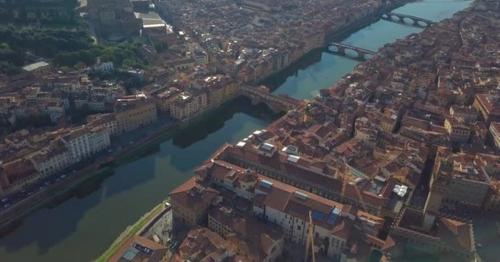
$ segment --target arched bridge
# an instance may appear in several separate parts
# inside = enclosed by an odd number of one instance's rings
[[[367,56],[372,56],[376,54],[376,52],[367,49],[361,48],[347,44],[343,43],[339,43],[333,42],[329,44],[327,48],[329,50],[326,52],[329,52],[340,55],[347,56],[346,50],[351,50],[355,52],[356,54],[355,58],[362,60],[366,60]]]
[[[412,25],[417,27],[421,27],[423,28],[431,26],[434,22],[430,20],[414,16],[403,14],[391,12],[390,13],[386,13],[382,14],[381,18],[385,20],[386,20],[403,24],[407,24]]]
[[[256,104],[262,103],[266,104],[271,110],[277,113],[280,112],[287,112],[293,109],[300,107],[303,103],[303,102],[290,97],[285,95],[275,95],[271,94],[268,88],[264,86],[258,86],[260,87],[252,86],[241,86],[240,89],[240,94],[250,99],[253,105],[258,105]]]

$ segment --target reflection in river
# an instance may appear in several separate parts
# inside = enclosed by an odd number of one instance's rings
[[[56,206],[39,210],[24,220],[22,225],[10,234],[0,239],[0,257],[2,261],[88,261],[100,255],[123,230],[168,195],[169,191],[192,175],[192,169],[208,158],[218,147],[227,142],[234,142],[246,136],[254,130],[265,127],[275,116],[265,109],[251,106],[247,100],[239,99],[212,113],[201,121],[175,133],[171,138],[152,148],[153,152],[112,170],[113,175],[80,188],[72,198]],[[325,53],[320,50],[311,54],[303,59],[292,68],[269,80],[267,84],[275,88],[275,93],[286,94],[298,98],[310,98],[317,94],[317,90],[328,87],[345,74],[351,71],[358,62],[354,60]],[[384,21],[379,21],[351,35],[344,42],[368,49],[375,50],[388,43],[412,33],[420,31],[421,29]],[[453,13],[466,7],[471,1],[445,0],[426,0],[406,5],[396,12],[420,16],[435,21],[450,17]]]
[[[0,240],[0,257],[9,261],[89,261],[104,251],[117,235],[151,208],[167,196],[168,192],[191,176],[194,168],[205,160],[220,146],[226,142],[236,142],[256,129],[264,127],[277,117],[267,109],[253,107],[248,100],[241,98],[233,101],[205,117],[200,121],[176,132],[164,142],[152,148],[154,152],[114,169],[113,176],[97,178],[75,190],[72,198],[55,206],[39,210],[24,220],[22,224],[13,232]]]
[[[350,72],[360,62],[349,58],[335,55],[318,50],[301,60],[295,65],[284,73],[273,77],[264,83],[274,89],[276,94],[286,94],[296,98],[308,99],[317,95],[319,89],[328,88],[344,75]],[[382,47],[386,44],[405,37],[413,33],[417,33],[423,30],[422,28],[404,25],[384,20],[379,21],[366,27],[359,31],[352,34],[342,41],[351,45],[375,51]],[[395,10],[398,13],[412,15],[427,19],[434,21],[439,21],[452,16],[456,12],[464,9],[470,5],[471,1],[458,0],[425,0],[408,4]]]

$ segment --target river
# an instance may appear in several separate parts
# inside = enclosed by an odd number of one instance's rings
[[[193,169],[205,160],[224,143],[237,141],[246,136],[256,129],[263,128],[276,117],[264,109],[251,106],[247,100],[241,99],[231,102],[212,113],[200,122],[177,132],[163,142],[152,152],[136,159],[113,170],[113,174],[91,189],[86,188],[70,199],[51,208],[40,209],[24,219],[23,223],[11,233],[0,239],[0,261],[88,261],[99,256],[126,227],[131,224],[167,196],[172,189],[190,177]],[[295,67],[268,82],[275,87],[275,93],[288,95],[298,98],[310,98],[317,94],[317,90],[328,87],[347,73],[359,62],[346,58],[318,51],[301,60]],[[344,41],[360,47],[375,50],[386,44],[422,29],[381,20],[347,37]],[[471,1],[457,0],[426,0],[405,5],[395,11],[401,13],[418,16],[435,21],[450,17],[454,13],[467,7]]]
[[[297,98],[308,99],[317,95],[318,90],[329,87],[343,76],[352,71],[359,61],[325,52],[318,51],[301,60],[286,73],[292,76],[283,75],[279,75],[266,82],[274,89],[274,94],[285,94]],[[418,33],[424,29],[400,24],[384,20],[380,20],[352,34],[342,41],[355,46],[375,51],[382,47],[386,44],[405,37],[413,33]],[[434,21],[438,21],[450,17],[456,12],[464,9],[470,5],[471,1],[459,0],[424,0],[407,4],[393,11],[394,12],[416,16]]]

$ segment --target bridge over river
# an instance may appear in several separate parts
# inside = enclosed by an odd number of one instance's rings
[[[132,224],[146,212],[166,198],[169,192],[193,175],[193,170],[209,158],[218,148],[226,143],[236,143],[256,130],[265,128],[275,117],[260,107],[252,107],[246,100],[238,98],[190,126],[175,133],[149,148],[147,154],[135,154],[133,159],[127,160],[112,168],[113,175],[99,176],[99,180],[83,186],[76,191],[74,197],[47,208],[41,208],[24,219],[21,225],[0,238],[0,261],[27,261],[46,262],[61,261],[84,262],[91,261],[100,255],[128,225]],[[266,83],[270,88],[274,97],[281,97],[279,101],[289,101],[277,94],[286,94],[298,99],[310,99],[318,94],[318,90],[329,87],[348,73],[357,65],[358,61],[339,56],[322,53],[316,58],[309,56],[293,70],[289,71],[283,81],[276,81],[277,86]],[[383,20],[366,27],[348,37],[343,42],[371,50],[377,50],[384,45],[411,34],[421,31],[420,27],[408,26]],[[444,0],[421,0],[406,5],[395,12],[430,18],[434,21],[450,18],[452,14],[469,6],[470,1]],[[491,244],[490,237],[496,226],[481,222],[474,230],[482,247],[479,252],[488,252],[492,255],[484,257],[484,261],[498,261],[498,244]],[[140,139],[151,130],[144,128],[140,132],[129,137],[129,141]],[[259,94],[248,92],[247,97],[251,96]]]
[[[386,13],[382,14],[381,18],[385,20],[386,20],[398,23],[412,25],[417,27],[421,27],[423,28],[431,26],[434,22],[430,20],[422,18],[415,16],[403,14],[392,12],[388,13]]]
[[[354,58],[361,60],[365,60],[369,57],[367,56],[372,56],[376,54],[374,51],[354,46],[349,44],[333,42],[328,45],[327,50],[326,52],[333,53],[339,55],[345,56],[349,56],[346,51],[349,50],[354,51],[356,54]]]
[[[240,89],[240,93],[241,95],[250,99],[252,104],[255,105],[262,103],[267,105],[271,110],[277,113],[280,112],[287,112],[291,110],[305,105],[305,102],[302,100],[298,100],[287,95],[275,95],[271,93],[267,87],[263,86],[242,86]]]

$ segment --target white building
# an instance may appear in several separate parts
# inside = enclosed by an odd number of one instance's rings
[[[227,189],[235,193],[239,196],[253,201],[253,209],[254,215],[281,227],[287,240],[305,245],[307,239],[309,220],[309,212],[311,212],[313,224],[313,235],[315,239],[315,251],[324,254],[331,258],[340,258],[346,249],[350,249],[354,245],[369,245],[368,249],[372,248],[380,250],[385,242],[378,238],[377,234],[384,224],[384,219],[356,209],[349,205],[344,205],[324,198],[315,194],[303,191],[293,186],[269,178],[219,159],[213,159],[196,170],[199,179],[203,181],[208,180],[214,184]]]
[[[94,154],[104,150],[110,146],[110,132],[106,127],[102,126],[96,126],[98,127],[93,127],[88,135],[89,137],[89,142],[91,153]]]
[[[384,224],[384,219],[355,209],[351,206],[338,203],[309,192],[305,192],[294,187],[269,178],[261,177],[255,189],[255,194],[253,211],[255,215],[280,226],[283,230],[287,239],[295,243],[306,244],[309,224],[309,212],[311,213],[314,242],[314,251],[325,255],[331,258],[340,258],[346,249],[350,249],[354,245],[367,245],[371,248],[380,250],[385,242],[376,236]]]
[[[61,141],[57,141],[48,147],[41,150],[37,151],[30,156],[30,159],[38,173],[42,176],[49,176],[58,173],[62,171],[70,166],[75,163],[72,157],[70,152],[64,145]]]
[[[63,141],[70,151],[72,157],[75,162],[77,162],[87,158],[109,147],[110,145],[110,131],[103,126],[101,126],[90,128],[83,126],[74,130],[73,130],[68,134],[63,137]]]
[[[91,116],[88,119],[88,125],[91,126],[103,126],[108,129],[109,132],[111,137],[112,137],[120,133],[120,132],[116,118],[114,114],[110,113],[111,114],[95,114]]]

